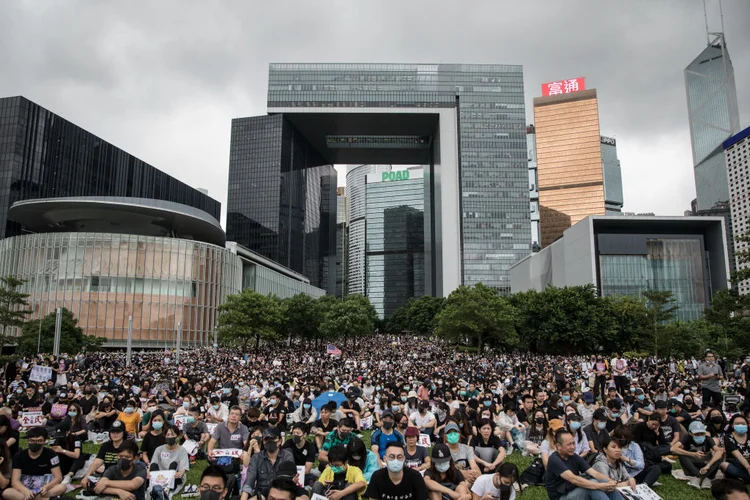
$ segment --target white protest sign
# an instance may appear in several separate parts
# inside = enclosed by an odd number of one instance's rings
[[[373,419],[372,415],[368,417],[360,420],[360,428],[363,430],[368,430],[372,428],[373,420]]]
[[[430,436],[426,434],[420,434],[418,440],[417,445],[420,446],[430,448],[431,444]]]
[[[43,413],[40,411],[30,411],[26,412],[21,412],[20,423],[22,427],[35,427],[43,425]]]
[[[626,500],[662,500],[660,496],[655,492],[646,484],[638,484],[634,492],[630,487],[623,487],[617,488],[618,490]]]
[[[206,424],[208,431],[209,434],[213,434],[215,428],[216,428],[218,424],[216,423],[206,423]]]
[[[52,367],[46,366],[36,365],[32,367],[32,370],[29,377],[29,381],[38,382],[46,382],[52,378]]]
[[[182,446],[190,456],[194,455],[198,449],[198,443],[192,440],[187,439],[182,445]]]
[[[213,449],[213,457],[226,457],[239,458],[244,450],[237,448],[232,448],[230,449]]]
[[[297,474],[298,476],[297,483],[299,487],[304,488],[305,470],[305,466],[297,466]]]
[[[173,470],[166,470],[162,471],[151,471],[150,475],[151,475],[150,483],[151,487],[156,485],[160,486],[164,488],[174,489],[175,475],[177,471]]]
[[[181,431],[183,431],[185,423],[187,423],[188,419],[188,415],[178,415],[174,416],[174,423],[177,428]]]
[[[314,492],[310,500],[329,500],[325,496],[315,493]]]

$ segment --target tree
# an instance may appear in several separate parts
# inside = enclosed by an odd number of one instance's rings
[[[650,335],[652,327],[650,314],[644,298],[633,296],[607,296],[599,299],[604,310],[604,314],[613,320],[613,335],[610,342],[621,352],[639,348]]]
[[[443,308],[445,299],[440,297],[423,296],[418,299],[410,301],[408,305],[407,325],[407,329],[418,335],[429,335],[433,333],[437,326],[436,320],[437,316]]]
[[[386,322],[386,330],[390,333],[400,333],[409,330],[409,321],[410,307],[413,302],[412,298],[408,303],[396,309],[391,315]]]
[[[32,355],[38,352],[53,353],[56,318],[56,312],[52,312],[42,318],[24,323],[22,334],[18,339],[17,353],[25,355]],[[60,352],[74,353],[99,350],[105,342],[105,338],[84,334],[72,312],[62,307],[61,318]],[[41,342],[40,339],[40,320],[41,322]]]
[[[306,294],[299,293],[282,301],[286,309],[286,330],[290,337],[295,337],[309,341],[318,340],[320,324],[322,320],[321,307],[316,299]]]
[[[343,338],[345,343],[351,338],[356,344],[356,338],[364,335],[368,335],[373,333],[377,316],[373,307],[366,298],[360,295],[349,295],[343,300],[337,300],[330,304],[330,308],[326,311],[321,326],[321,332],[327,339]]]
[[[276,341],[282,339],[282,333],[286,320],[284,308],[279,298],[274,295],[264,295],[246,288],[240,293],[228,296],[226,302],[219,307],[217,334],[222,341],[240,345],[246,353],[249,341],[255,339],[255,349],[257,353],[261,340],[268,341]]]
[[[658,360],[658,330],[663,327],[663,323],[673,320],[676,312],[679,307],[674,304],[675,300],[671,291],[649,290],[641,293],[648,301],[650,321],[653,328],[654,354]]]
[[[473,287],[461,286],[452,292],[446,300],[442,309],[437,316],[437,334],[449,340],[461,342],[467,340],[481,351],[486,343],[492,341],[503,346],[510,347],[516,344],[517,340],[514,324],[514,311],[508,300],[498,294],[495,290],[480,283]]]
[[[30,295],[17,290],[26,282],[11,276],[0,278],[0,325],[2,325],[2,329],[0,333],[0,351],[8,339],[6,333],[7,328],[19,328],[23,327],[27,317],[32,311],[28,308],[29,304],[27,300]]]
[[[741,356],[750,350],[750,318],[744,312],[750,309],[750,295],[740,295],[735,284],[733,288],[718,291],[713,295],[710,306],[705,310],[704,317],[708,322],[717,327],[717,337],[710,340],[720,346],[721,353],[727,356]]]

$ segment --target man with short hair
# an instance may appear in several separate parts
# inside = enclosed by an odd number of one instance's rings
[[[277,475],[279,466],[282,462],[290,462],[294,463],[294,458],[291,452],[287,449],[280,449],[281,442],[280,433],[276,427],[270,426],[263,431],[263,449],[252,456],[247,472],[246,479],[242,489],[241,500],[247,500],[267,490],[270,486],[270,481]]]
[[[210,405],[205,414],[206,421],[209,423],[225,423],[228,421],[229,411],[228,407],[224,404],[218,396],[212,396],[210,399]]]
[[[112,425],[109,431],[110,440],[102,444],[96,456],[95,460],[84,475],[81,484],[85,491],[89,486],[89,477],[94,476],[102,467],[102,472],[111,466],[116,465],[119,459],[119,453],[123,444],[125,435],[125,425],[120,421],[116,421]]]
[[[383,463],[382,462],[388,443],[395,441],[404,443],[404,436],[399,432],[394,430],[395,421],[393,413],[389,410],[384,410],[381,416],[381,428],[372,433],[371,440],[371,451],[377,455],[379,464],[382,468]]]
[[[711,490],[712,496],[717,500],[750,500],[746,487],[742,481],[735,479],[724,479],[714,481]]]
[[[699,365],[697,374],[698,378],[701,382],[703,403],[712,402],[715,407],[720,408],[722,403],[720,381],[723,377],[723,373],[721,367],[715,361],[715,356],[713,352],[707,351],[705,357],[705,361]]]
[[[589,425],[584,427],[583,430],[589,443],[590,450],[593,458],[598,453],[603,451],[603,443],[608,435],[607,427],[609,420],[608,412],[603,408],[599,408],[592,414],[592,423]]]
[[[363,496],[375,500],[389,500],[393,499],[408,500],[426,500],[428,494],[423,476],[417,471],[405,466],[405,454],[403,444],[396,442],[391,442],[387,445],[385,457],[386,467],[374,472]]]
[[[591,467],[585,460],[575,453],[576,445],[574,437],[568,430],[562,429],[556,433],[555,438],[556,451],[549,456],[545,473],[545,486],[550,500],[589,500],[620,499],[621,495],[616,489],[617,482]],[[583,478],[583,473],[591,476],[594,480]]]
[[[320,418],[312,424],[310,433],[314,436],[317,449],[321,449],[328,434],[338,427],[338,422],[332,418],[332,413],[330,405],[324,404],[320,410]]]
[[[665,438],[670,446],[674,445],[680,440],[681,428],[679,422],[671,415],[667,413],[668,403],[665,401],[657,401],[655,405],[655,412],[659,417],[659,422]]]
[[[355,427],[353,419],[345,418],[339,421],[337,429],[329,433],[326,437],[321,447],[318,458],[322,465],[327,464],[328,462],[328,451],[335,446],[343,446],[344,448],[348,445],[352,438],[352,432]]]
[[[199,484],[199,489],[201,497],[201,500],[223,500],[227,494],[227,478],[223,471],[218,466],[211,464],[203,472]]]
[[[4,490],[2,495],[5,500],[47,499],[56,496],[63,496],[66,491],[66,486],[62,484],[62,475],[59,458],[55,452],[44,446],[47,438],[46,428],[40,427],[33,427],[27,433],[28,449],[20,451],[12,460],[12,467],[10,487]]]
[[[145,466],[138,459],[139,454],[138,447],[134,441],[124,441],[120,449],[118,464],[110,467],[105,471],[103,476],[93,487],[94,493],[98,495],[116,496],[122,499],[127,499],[131,495],[137,500],[145,500],[147,472]]]
[[[300,494],[300,489],[304,493],[306,490],[299,488],[299,487],[293,480],[288,477],[282,476],[274,479],[271,484],[266,500],[296,500],[306,499],[309,497],[305,494]]]
[[[671,452],[679,457],[679,461],[686,475],[690,477],[689,484],[698,489],[707,489],[720,467],[723,456],[723,450],[707,432],[705,425],[697,420],[689,425],[689,433],[683,436],[678,443],[672,445]]]
[[[226,424],[223,421],[218,424],[214,430],[208,445],[208,450],[209,458],[213,458],[214,449],[221,449],[236,448],[243,449],[245,446],[249,437],[249,431],[245,425],[240,422],[241,416],[241,410],[238,406],[234,406],[229,412]]]
[[[417,411],[409,415],[409,419],[413,425],[419,429],[421,433],[426,434],[432,437],[435,429],[437,425],[437,421],[433,413],[429,411],[430,407],[430,403],[427,401],[419,401],[417,407]]]
[[[293,455],[295,466],[305,466],[305,475],[310,474],[313,464],[316,458],[316,449],[314,445],[306,440],[307,434],[307,425],[303,422],[298,422],[293,425],[291,433],[291,438],[285,442],[282,448],[290,451]]]
[[[323,471],[319,479],[312,487],[312,492],[324,496],[330,500],[356,500],[365,489],[367,487],[367,483],[362,472],[358,467],[348,464],[348,453],[346,447],[340,445],[336,445],[330,448],[328,456],[329,460],[329,464]]]

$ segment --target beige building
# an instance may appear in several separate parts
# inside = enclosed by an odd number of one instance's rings
[[[577,92],[534,98],[534,108],[540,216],[541,246],[546,247],[560,237],[565,230],[588,216],[606,215],[604,179],[597,96],[596,89]]]

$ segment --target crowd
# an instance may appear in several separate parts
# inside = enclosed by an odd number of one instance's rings
[[[750,480],[749,406],[743,404],[750,387],[750,357],[737,363],[706,354],[703,360],[665,360],[594,356],[547,356],[519,353],[462,353],[440,342],[425,339],[372,336],[334,356],[302,346],[272,346],[250,354],[227,350],[198,349],[181,351],[179,363],[172,352],[134,352],[129,365],[124,354],[114,352],[22,358],[5,366],[0,384],[0,489],[5,500],[50,499],[80,487],[79,499],[107,496],[127,500],[162,499],[178,493],[210,500],[227,498],[283,500],[322,496],[332,500],[367,498],[387,500],[514,500],[529,485],[544,486],[551,500],[623,498],[622,489],[636,491],[639,484],[658,487],[662,474],[671,474],[698,489],[711,489],[716,498],[740,498]],[[186,484],[188,471],[203,459],[209,462],[197,484]],[[521,471],[507,458],[514,453],[529,457],[532,463]],[[82,452],[87,439],[102,444],[94,457]],[[21,433],[25,433],[26,447],[21,448]],[[153,480],[168,475],[167,483]]]

